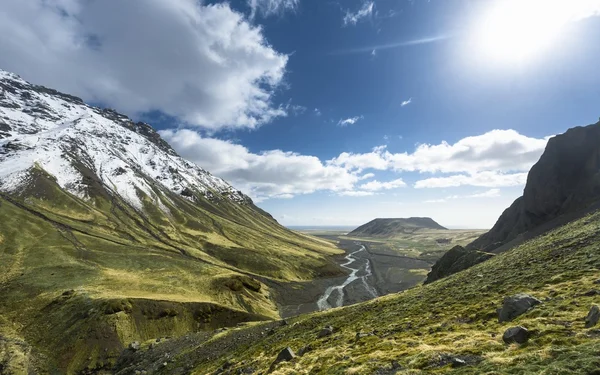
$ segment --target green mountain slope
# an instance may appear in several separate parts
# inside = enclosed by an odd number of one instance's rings
[[[0,136],[0,302],[0,372],[71,373],[103,371],[111,366],[129,343],[164,336],[170,336],[234,325],[240,322],[279,318],[278,307],[269,285],[341,274],[340,269],[329,257],[342,252],[328,242],[285,229],[244,195],[222,180],[182,159],[147,124],[137,123],[115,112],[87,106],[79,99],[28,83],[13,75],[0,71],[0,122],[3,132]]]
[[[600,211],[541,236],[469,269],[433,283],[361,304],[294,318],[284,326],[268,323],[256,327],[235,329],[196,341],[193,334],[186,339],[162,343],[151,349],[142,349],[121,360],[120,374],[131,374],[136,369],[148,369],[150,373],[181,374],[192,368],[194,374],[268,373],[276,374],[430,374],[450,372],[460,374],[596,374],[600,369],[600,326],[586,328],[583,321],[592,305],[600,303]],[[529,293],[543,302],[511,322],[499,323],[497,311],[504,298],[519,293]],[[501,338],[506,329],[518,325],[526,327],[532,334],[527,344],[505,344]],[[287,346],[297,353],[302,349],[305,353],[271,367],[279,352]],[[152,355],[162,350],[170,352],[173,359],[161,368]],[[318,337],[324,326],[333,326],[333,334]]]

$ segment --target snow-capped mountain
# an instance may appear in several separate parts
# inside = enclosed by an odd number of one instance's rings
[[[40,168],[53,177],[61,188],[83,199],[89,198],[89,187],[84,176],[91,171],[96,181],[112,194],[118,195],[137,209],[141,209],[144,195],[153,200],[163,211],[167,209],[158,197],[168,199],[163,193],[165,189],[192,200],[194,195],[199,194],[212,201],[226,199],[242,204],[251,200],[221,179],[182,158],[147,124],[134,121],[112,110],[94,107],[86,104],[79,98],[26,82],[17,75],[0,70],[0,192],[17,192],[27,184],[32,168]]]

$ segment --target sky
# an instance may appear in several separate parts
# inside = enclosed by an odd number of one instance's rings
[[[24,79],[82,97],[87,103],[112,108],[153,125],[179,154],[233,184],[284,225],[359,225],[377,217],[429,216],[443,225],[454,228],[489,228],[514,199],[521,195],[529,169],[539,159],[549,138],[572,127],[595,123],[600,115],[600,0],[237,0],[233,1],[147,0],[143,4],[113,0],[2,0],[0,16],[0,68],[21,75]]]

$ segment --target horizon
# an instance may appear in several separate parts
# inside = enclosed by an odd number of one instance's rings
[[[600,27],[600,1],[572,2],[566,1],[514,0],[479,2],[351,0],[340,4],[301,0],[153,1],[143,8],[116,1],[6,1],[0,20],[0,68],[18,74],[30,82],[82,97],[89,104],[114,109],[153,126],[180,155],[240,189],[285,226],[358,226],[376,217],[431,217],[445,227],[459,229],[491,228],[503,211],[522,193],[529,169],[540,157],[550,137],[571,128],[597,122],[600,78],[595,72],[600,55]]]

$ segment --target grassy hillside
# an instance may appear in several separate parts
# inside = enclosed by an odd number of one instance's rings
[[[209,200],[197,195],[193,200],[157,189],[163,209],[147,203],[143,212],[134,209],[123,201],[100,190],[89,200],[82,200],[64,192],[40,169],[32,174],[32,183],[17,195],[0,194],[0,339],[0,370],[8,365],[42,369],[54,368],[60,371],[110,367],[123,348],[133,341],[163,336],[177,336],[184,333],[232,325],[244,321],[278,318],[278,309],[265,282],[306,280],[341,272],[328,256],[341,252],[330,243],[285,229],[267,214],[250,203],[240,204],[224,199]]]
[[[210,374],[225,364],[225,373],[241,373],[252,370],[256,373],[267,373],[280,350],[290,346],[296,353],[302,348],[311,348],[305,354],[272,367],[270,374],[416,374],[427,373],[488,374],[596,374],[600,367],[600,326],[588,329],[584,327],[584,318],[592,305],[600,303],[599,287],[600,267],[600,211],[555,230],[481,264],[437,282],[361,304],[298,317],[290,320],[284,326],[268,323],[257,327],[232,329],[208,339],[194,340],[193,334],[184,341],[165,342],[152,349],[139,351],[120,368],[122,374],[133,373],[135,369],[148,369],[158,373],[185,373],[189,370],[196,374]],[[544,302],[511,322],[498,323],[496,309],[501,306],[503,298],[518,293],[529,293]],[[532,332],[528,344],[503,344],[502,335],[506,328],[520,324]],[[168,350],[174,358],[161,366],[152,361],[152,353]],[[319,331],[330,324],[334,329],[333,335],[318,338]],[[466,366],[453,368],[451,358],[465,360]]]

